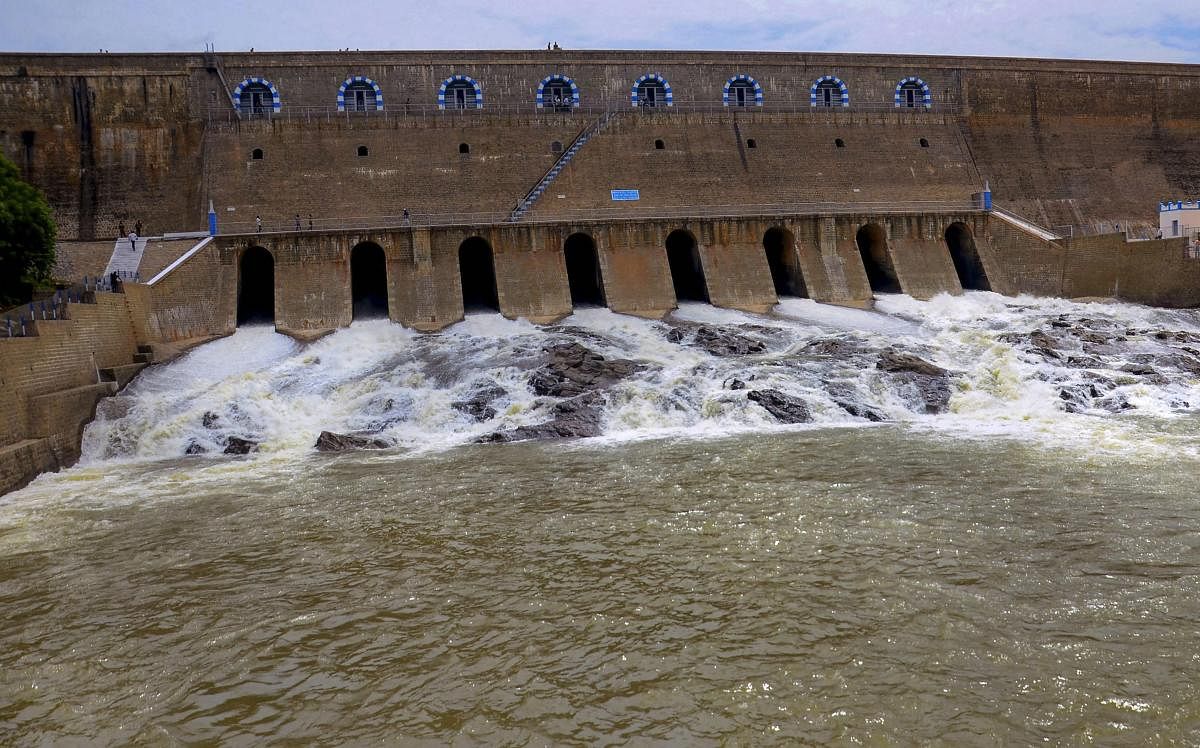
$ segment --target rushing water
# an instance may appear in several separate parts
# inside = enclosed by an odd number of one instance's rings
[[[0,500],[0,743],[168,744],[207,741],[249,745],[271,740],[592,743],[661,740],[684,743],[1200,743],[1200,500],[1200,313],[1002,297],[983,293],[924,302],[885,296],[871,313],[787,300],[766,317],[688,305],[663,323],[586,310],[551,328],[477,315],[439,335],[417,335],[385,322],[361,323],[307,346],[253,327],[145,372],[88,427],[81,464]],[[534,395],[528,377],[544,363],[544,349],[567,340],[638,367],[605,389],[597,439],[472,445],[479,436],[545,422],[561,398]],[[947,371],[947,412],[935,413],[912,378],[876,368],[886,350],[912,354]],[[369,433],[396,446],[382,451],[319,455],[311,447],[322,430]],[[784,426],[748,394],[771,389],[805,404],[810,422]],[[701,328],[757,344],[751,353],[715,356],[694,340]],[[484,420],[453,406],[489,389]],[[231,436],[260,444],[251,456],[220,455]]]

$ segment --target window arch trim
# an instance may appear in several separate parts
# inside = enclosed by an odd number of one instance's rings
[[[358,75],[347,77],[347,79],[340,85],[337,95],[337,108],[339,112],[345,112],[345,96],[346,92],[353,84],[360,83],[364,83],[369,85],[374,89],[375,95],[375,111],[384,111],[384,104],[383,95],[380,87],[373,79]]]
[[[850,99],[847,86],[844,81],[837,77],[832,75],[824,75],[814,81],[810,89],[810,107],[818,107],[818,94],[822,84],[830,82],[836,84],[840,92],[841,101],[840,105],[845,108],[850,106]]]
[[[922,104],[924,108],[931,108],[932,104],[931,92],[927,83],[920,78],[915,76],[910,76],[900,80],[896,86],[894,94],[894,105],[897,109],[903,107],[903,91],[906,85],[911,84],[915,84],[922,94]]]
[[[756,79],[746,74],[736,74],[728,79],[725,83],[723,89],[722,100],[723,106],[730,107],[730,94],[732,86],[738,82],[745,82],[751,84],[754,92],[754,105],[759,107],[763,106],[763,89]]]
[[[272,111],[278,114],[281,110],[281,98],[277,87],[268,79],[251,76],[241,81],[233,90],[233,99],[235,111],[241,114],[241,95],[244,90],[251,85],[256,84],[264,85],[270,91],[272,98]]]
[[[546,86],[555,81],[560,81],[570,87],[571,93],[571,103],[572,107],[580,107],[580,94],[579,89],[575,81],[568,76],[560,74],[551,74],[542,79],[539,84],[536,91],[536,107],[540,109],[544,107],[544,90]]]
[[[663,85],[666,106],[673,106],[673,92],[671,86],[665,77],[658,73],[648,73],[643,75],[636,80],[631,88],[631,103],[634,108],[639,107],[639,98],[638,89],[644,83],[651,80],[659,82]]]
[[[446,93],[449,86],[454,83],[461,81],[467,82],[473,87],[475,94],[475,106],[470,108],[482,109],[484,105],[483,91],[481,85],[474,79],[469,76],[456,74],[449,77],[442,82],[439,88],[437,97],[439,109],[446,109]]]

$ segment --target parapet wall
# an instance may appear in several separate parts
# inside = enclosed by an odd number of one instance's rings
[[[1200,66],[1166,64],[872,55],[586,51],[470,52],[248,53],[213,55],[0,55],[0,148],[49,196],[64,239],[114,236],[119,222],[143,221],[144,233],[203,229],[209,199],[220,207],[222,222],[270,216],[272,220],[388,215],[404,209],[448,213],[507,206],[531,188],[551,160],[550,143],[567,141],[600,109],[631,112],[630,88],[644,74],[655,73],[671,83],[673,100],[667,114],[626,118],[582,153],[569,190],[542,201],[539,211],[602,205],[609,180],[637,181],[646,207],[686,198],[693,204],[786,202],[810,195],[840,201],[846,193],[913,200],[971,190],[989,179],[997,202],[1046,225],[1154,226],[1157,201],[1200,194]],[[281,97],[280,123],[237,122],[229,102],[233,87],[248,78],[270,79]],[[700,109],[723,112],[723,87],[734,75],[749,75],[762,93],[763,110],[794,118],[759,116],[757,107],[710,119],[693,115]],[[336,116],[337,91],[354,74],[372,79],[383,93],[384,111]],[[549,75],[569,76],[580,90],[581,117],[536,110],[537,86]],[[483,109],[449,115],[436,109],[438,88],[452,74],[472,77],[483,92]],[[808,104],[812,84],[829,75],[846,85],[850,108],[813,115]],[[898,112],[892,106],[897,84],[912,77],[928,89],[930,107]],[[647,162],[641,149],[661,136],[668,151]],[[911,153],[913,136],[930,141],[929,153]],[[826,153],[836,137],[846,141],[844,153]],[[458,159],[459,142],[472,143],[470,159]],[[249,153],[261,145],[267,156],[254,164]],[[367,145],[370,155],[359,161],[356,146]],[[750,154],[748,139],[761,141]]]

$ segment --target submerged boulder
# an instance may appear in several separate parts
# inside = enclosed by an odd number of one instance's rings
[[[223,451],[224,454],[238,455],[242,455],[258,451],[259,444],[254,441],[231,436],[227,438],[225,447]]]
[[[617,359],[612,361],[574,341],[552,345],[543,350],[548,356],[546,363],[529,376],[529,384],[536,394],[545,396],[574,397],[590,391],[604,388],[634,373],[642,368],[637,362]]]
[[[506,394],[505,390],[492,380],[477,385],[478,388],[468,399],[452,402],[450,407],[470,416],[477,422],[483,422],[494,418],[498,412],[491,406],[492,402]]]
[[[326,431],[322,431],[314,446],[319,452],[337,452],[362,449],[385,449],[393,445],[381,439]]]
[[[907,389],[920,404],[922,410],[928,414],[939,414],[948,411],[951,392],[949,381],[949,372],[914,355],[887,348],[881,354],[876,366],[880,370],[890,374],[893,381],[901,389]]]
[[[812,421],[812,417],[807,405],[802,399],[789,395],[775,389],[751,390],[747,394],[748,399],[757,403],[778,420],[784,423],[806,423]]]
[[[739,356],[765,352],[768,348],[763,342],[745,335],[709,325],[698,325],[692,332],[690,342],[688,338],[689,328],[681,326],[672,328],[666,335],[668,342],[683,344],[687,343],[703,349],[715,356]]]
[[[588,393],[557,403],[551,409],[552,419],[543,423],[490,433],[477,439],[478,443],[493,443],[522,441],[538,439],[573,438],[583,438],[599,436],[602,432],[602,412],[605,398],[597,393]]]

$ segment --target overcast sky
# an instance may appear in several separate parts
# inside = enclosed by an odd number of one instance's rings
[[[1200,63],[1200,14],[1193,3],[1101,0],[852,0],[813,2],[797,0],[662,0],[658,2],[556,0],[423,0],[331,0],[327,2],[272,0],[158,0],[3,0],[0,9],[0,51],[199,51],[212,42],[219,51],[371,49],[541,49],[552,39],[567,49],[680,49],[918,53],[1166,61]]]

